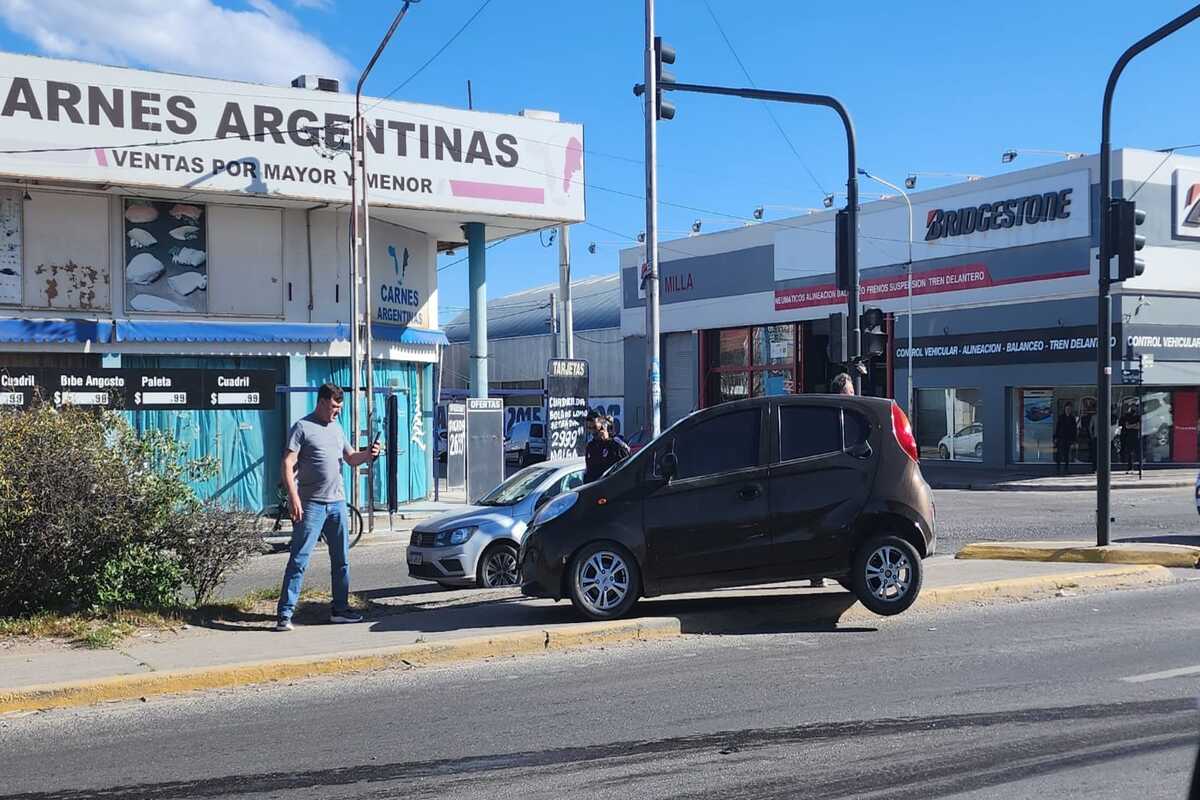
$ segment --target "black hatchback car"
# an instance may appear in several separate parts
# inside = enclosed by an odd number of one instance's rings
[[[643,596],[821,577],[835,578],[875,614],[900,614],[916,600],[923,580],[922,560],[935,552],[934,497],[919,468],[917,444],[904,411],[891,400],[841,395],[800,395],[736,401],[693,413],[675,424],[635,455],[618,464],[597,481],[556,497],[540,511],[523,543],[520,558],[524,595],[561,599],[568,596],[580,614],[597,621],[622,617]]]

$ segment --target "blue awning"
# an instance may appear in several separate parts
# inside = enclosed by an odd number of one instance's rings
[[[435,329],[422,329],[403,326],[374,323],[371,328],[373,337],[382,340],[413,345],[445,345],[449,343],[446,335],[443,331]]]
[[[116,320],[116,342],[200,342],[313,343],[350,339],[348,325],[338,323],[229,322],[155,320]]]
[[[7,342],[34,343],[81,343],[89,341],[99,343],[107,343],[111,341],[113,325],[109,320],[63,319],[0,319],[0,341]]]

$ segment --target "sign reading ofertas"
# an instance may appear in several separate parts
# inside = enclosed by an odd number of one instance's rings
[[[355,101],[350,95],[190,77],[0,53],[0,151],[0,173],[31,178],[55,178],[173,189],[207,190],[335,201],[348,200],[350,163],[346,152]],[[572,222],[584,219],[582,125],[364,98],[368,179],[373,205],[483,213]]]

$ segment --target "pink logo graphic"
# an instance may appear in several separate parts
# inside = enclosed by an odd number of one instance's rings
[[[572,179],[575,173],[582,169],[582,143],[574,136],[570,138],[565,150],[565,158],[563,170],[563,192],[569,193]]]
[[[107,156],[105,150],[102,148],[95,148],[94,151],[99,166],[106,167],[108,166]]]
[[[1200,226],[1200,201],[1200,184],[1193,184],[1189,187],[1186,197],[1186,204],[1187,210],[1182,224],[1194,227]]]

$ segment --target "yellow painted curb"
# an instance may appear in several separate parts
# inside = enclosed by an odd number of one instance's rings
[[[163,672],[133,674],[78,682],[36,685],[13,690],[0,690],[0,713],[89,705],[108,701],[136,699],[149,696],[378,670],[397,667],[424,666],[623,642],[668,638],[682,634],[678,618],[654,618],[578,625],[559,629],[541,629],[352,652],[331,656],[306,657]]]
[[[1089,546],[1057,546],[1053,544],[1031,543],[972,543],[961,549],[955,556],[961,559],[983,559],[1070,563],[1138,564],[1180,568],[1197,568],[1200,564],[1200,548],[1185,545],[1153,544],[1135,546],[1121,545],[1101,547]]]

